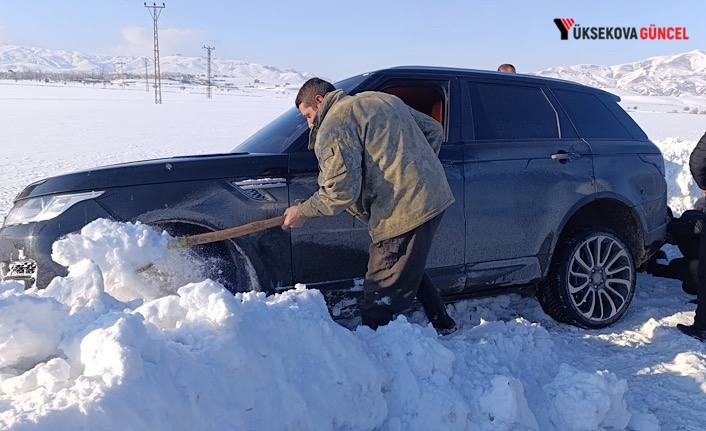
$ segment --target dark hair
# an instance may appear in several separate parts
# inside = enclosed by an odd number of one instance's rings
[[[515,68],[512,64],[509,64],[505,63],[507,64],[502,64],[498,67],[497,71],[503,72],[516,73],[516,69]]]
[[[315,107],[315,97],[318,95],[324,96],[328,93],[334,91],[335,87],[329,82],[319,78],[311,78],[304,83],[297,94],[295,101],[295,106],[298,108],[300,104],[304,103],[306,106]]]

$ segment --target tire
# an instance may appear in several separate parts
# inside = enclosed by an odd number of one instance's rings
[[[170,250],[170,252],[181,256],[173,261],[189,263],[188,265],[177,268],[160,268],[163,272],[162,276],[170,282],[182,283],[200,281],[207,278],[220,282],[226,289],[233,293],[252,291],[264,291],[253,263],[242,248],[233,241],[220,241],[217,242]],[[175,223],[155,225],[157,228],[166,230],[171,236],[178,237],[192,235],[205,232],[205,230],[196,228],[190,225]]]
[[[558,321],[589,329],[595,329],[607,327],[619,320],[627,310],[634,295],[636,280],[636,272],[634,260],[631,252],[619,235],[610,229],[601,227],[594,227],[576,232],[557,246],[547,278],[539,283],[537,295],[542,308],[549,316]]]
[[[205,275],[212,279],[220,282],[228,290],[233,293],[252,291],[262,291],[256,271],[251,261],[240,247],[231,242],[232,247],[226,246],[226,240],[218,243],[209,244],[193,247],[192,253],[200,259],[206,272]]]

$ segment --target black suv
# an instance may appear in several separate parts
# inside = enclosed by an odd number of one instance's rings
[[[428,271],[447,300],[473,295],[485,295],[517,288],[535,288],[543,309],[554,319],[586,328],[600,328],[616,322],[626,311],[635,292],[636,273],[662,244],[665,233],[666,191],[663,156],[637,124],[618,106],[619,97],[600,90],[568,82],[525,75],[448,68],[398,67],[352,77],[335,84],[350,94],[372,89],[397,95],[409,105],[437,119],[444,127],[444,142],[439,155],[457,202],[447,210],[428,260]],[[308,124],[294,107],[227,154],[179,157],[114,165],[45,179],[28,186],[17,196],[0,232],[0,262],[3,278],[24,280],[27,286],[45,287],[54,277],[67,275],[66,269],[50,259],[52,242],[98,218],[151,224],[179,236],[209,232],[279,215],[297,199],[307,199],[317,188],[317,162],[313,152],[307,150]],[[347,214],[310,220],[304,228],[286,231],[276,228],[232,240],[201,246],[194,251],[205,259],[218,259],[223,263],[211,274],[233,292],[251,288],[273,293],[302,282],[325,293],[333,316],[350,316],[365,273],[369,238],[365,225]]]

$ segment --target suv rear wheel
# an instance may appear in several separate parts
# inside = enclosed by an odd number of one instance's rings
[[[542,307],[547,314],[558,321],[590,329],[604,328],[619,320],[626,311],[633,297],[635,288],[635,266],[633,256],[625,241],[616,233],[610,229],[602,227],[593,227],[576,232],[557,246],[548,277],[540,283],[538,290],[538,298]]]

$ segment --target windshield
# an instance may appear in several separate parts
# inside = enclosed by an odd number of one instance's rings
[[[295,151],[304,145],[308,138],[309,129],[306,120],[301,114],[298,108],[293,107],[237,146],[232,152],[267,153],[285,153]],[[370,75],[366,74],[346,79],[338,82],[333,85],[338,89],[342,89],[349,94],[353,94],[357,88]]]

